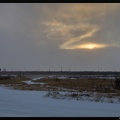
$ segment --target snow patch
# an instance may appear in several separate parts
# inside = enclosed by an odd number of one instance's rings
[[[48,83],[38,82],[33,82],[30,80],[28,81],[23,81],[24,83],[31,84],[40,84],[43,85]]]
[[[120,104],[110,103],[91,102],[89,101],[78,101],[71,99],[72,100],[62,99],[63,100],[56,99],[52,99],[44,97],[44,96],[46,92],[42,91],[32,91],[14,90],[2,87],[0,87],[0,116],[3,117],[119,117],[120,115]]]

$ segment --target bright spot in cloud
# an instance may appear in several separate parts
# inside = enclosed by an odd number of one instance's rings
[[[97,48],[101,49],[99,48],[105,48],[110,46],[106,44],[102,44],[92,43],[84,43],[86,44],[75,45],[69,48],[63,48],[66,49],[72,50],[79,49],[88,49],[90,50],[95,49],[99,49]]]
[[[89,43],[88,44],[84,44],[77,46],[76,47],[76,48],[83,49],[90,49],[103,48],[107,46],[103,44],[99,44]]]

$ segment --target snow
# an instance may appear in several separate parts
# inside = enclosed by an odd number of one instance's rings
[[[31,79],[33,80],[38,80],[43,78],[45,77],[37,77],[35,78]]]
[[[45,96],[48,97],[50,97],[56,99],[66,99],[71,100],[72,99],[82,101],[88,101],[99,102],[114,103],[120,104],[120,97],[118,96],[114,97],[116,96],[111,97],[105,96],[108,94],[104,94],[104,96],[101,92],[101,95],[97,96],[99,95],[94,93],[95,92],[91,93],[86,91],[82,92],[74,91],[71,92],[71,89],[70,91],[66,90],[68,91],[51,91],[49,90]]]
[[[80,79],[85,78],[89,78],[90,76],[84,75],[79,76],[75,77],[77,76],[44,76],[38,77],[34,77],[33,80],[38,80],[44,78],[48,77],[46,78],[52,78],[65,79],[76,79],[80,78],[78,79],[82,78]],[[96,76],[92,76],[94,78],[104,79],[115,80],[115,77],[111,76],[106,76],[108,77],[102,76],[98,76],[94,75]]]
[[[42,91],[33,91],[15,90],[9,89],[1,86],[0,89],[0,117],[26,117],[24,116],[29,117],[119,117],[120,115],[120,104],[110,103],[104,103],[85,101],[70,100],[64,99],[54,99],[46,97],[45,96],[46,92]]]
[[[31,84],[39,84],[43,85],[47,83],[39,82],[33,82],[30,80],[27,81],[23,81],[24,83]]]
[[[67,79],[68,77],[63,76],[59,76],[55,78],[62,79]]]

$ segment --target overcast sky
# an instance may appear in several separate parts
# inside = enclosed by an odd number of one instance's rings
[[[6,70],[44,70],[42,71],[51,70],[51,71],[58,70],[73,70],[87,71],[92,70],[116,70],[116,71],[120,70],[120,3],[0,3],[0,65],[1,69],[6,68]]]

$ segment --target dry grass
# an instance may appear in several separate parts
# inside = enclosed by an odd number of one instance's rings
[[[38,80],[33,81],[35,80],[32,81],[35,82],[41,82],[48,83],[43,85],[37,84],[29,84],[22,82],[26,80],[31,80],[24,77],[19,77],[17,78],[16,76],[16,78],[1,80],[0,79],[0,84],[3,84],[9,87],[11,87],[15,89],[26,90],[58,90],[60,88],[73,89],[79,91],[79,92],[84,91],[96,92],[105,93],[120,93],[120,90],[115,90],[113,86],[113,80],[101,79],[97,78],[81,79],[66,79],[50,78],[45,78]]]
[[[97,78],[96,80],[96,78],[82,79],[62,79],[48,78],[45,78],[38,80],[32,82],[44,82],[51,86],[57,87],[61,87],[70,89],[74,89],[80,91],[85,91],[83,90],[90,91],[105,92],[115,92],[114,88],[113,87],[113,80],[101,79]]]
[[[30,80],[30,79],[29,78],[21,77],[15,77],[17,78],[7,79],[0,79],[0,84],[5,85],[5,86],[13,89],[22,90],[29,90],[34,91],[32,90],[41,91],[48,91],[47,97],[48,96],[51,95],[51,97],[59,99],[67,98],[71,99],[73,98],[79,100],[77,99],[82,99],[80,93],[83,93],[81,92],[86,91],[91,95],[95,92],[97,93],[95,98],[93,99],[97,102],[104,100],[101,98],[103,97],[110,98],[109,102],[113,103],[112,98],[120,96],[120,90],[115,90],[113,85],[114,81],[113,80],[101,79],[98,78],[96,79],[91,78],[87,79],[65,79],[49,78],[45,78],[38,80],[31,80],[33,82],[33,84],[28,84],[22,81]],[[64,95],[58,94],[58,91],[62,91],[69,92]],[[41,83],[47,83],[45,84],[35,84],[35,82]],[[50,90],[51,92],[50,94],[49,92]],[[65,88],[67,89],[62,89]]]
[[[23,81],[31,80],[29,79],[31,78],[19,77],[14,77],[16,78],[6,79],[0,79],[0,85],[5,85],[5,86],[13,89],[24,90],[46,90],[47,92],[48,89],[52,89],[50,86],[37,84],[28,84]]]
[[[10,84],[20,84],[24,81],[29,79],[28,78],[22,77],[14,77],[16,78],[6,79],[0,79],[0,84],[7,84],[5,85]]]

